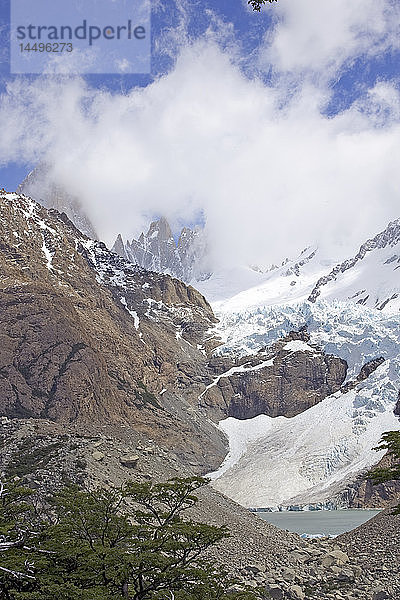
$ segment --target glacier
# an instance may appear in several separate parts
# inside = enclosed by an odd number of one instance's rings
[[[217,351],[220,355],[245,356],[254,354],[295,330],[305,327],[310,335],[310,347],[298,350],[310,351],[314,345],[347,361],[348,367],[347,381],[354,379],[368,361],[381,357],[386,360],[371,376],[347,393],[338,392],[293,418],[261,416],[246,420],[238,420],[231,417],[220,422],[218,426],[229,439],[229,453],[220,468],[209,475],[215,488],[246,507],[275,509],[293,506],[306,507],[310,505],[327,506],[340,497],[342,491],[381,459],[384,453],[374,451],[384,431],[400,429],[400,419],[393,414],[400,388],[400,221],[395,221],[383,232],[365,243],[354,258],[340,263],[323,256],[317,248],[305,249],[296,260],[286,261],[268,273],[256,275],[260,280],[248,288],[244,283],[240,292],[229,295],[226,289],[218,289],[218,281],[211,279],[198,286],[203,293],[211,295],[213,308],[219,320],[216,330],[222,342]]]
[[[293,418],[280,417],[272,418],[265,415],[242,421],[230,418],[220,422],[219,427],[228,436],[230,444],[229,454],[218,471],[209,474],[215,488],[244,506],[256,508],[295,505],[324,504],[336,495],[361,472],[375,464],[385,453],[373,451],[384,430],[400,430],[400,423],[393,413],[393,387],[389,377],[390,364],[384,364],[376,372],[369,383],[345,394],[337,393]]]
[[[364,307],[340,301],[305,302],[297,305],[287,305],[261,308],[223,316],[219,328],[220,334],[226,333],[225,343],[220,352],[239,351],[243,354],[252,353],[262,345],[269,345],[289,330],[298,328],[306,324],[311,335],[311,342],[348,361],[350,380],[367,361],[382,355],[385,361],[369,378],[347,393],[337,392],[311,408],[292,418],[261,415],[249,420],[225,419],[218,424],[229,440],[229,453],[221,467],[209,476],[213,481],[214,487],[244,506],[256,508],[326,503],[362,473],[380,460],[384,453],[373,451],[384,431],[400,429],[400,422],[393,412],[400,386],[400,358],[398,353],[400,338],[400,315],[385,315]]]

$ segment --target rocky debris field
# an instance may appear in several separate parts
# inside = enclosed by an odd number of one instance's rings
[[[266,597],[281,600],[398,600],[400,596],[399,556],[398,551],[400,539],[400,517],[394,517],[386,511],[355,530],[334,539],[326,539],[296,540],[284,557],[273,555],[269,561],[258,560],[239,569],[241,579],[253,587],[263,589]]]
[[[252,587],[261,589],[266,598],[286,600],[398,600],[400,596],[400,560],[398,550],[400,546],[400,516],[392,516],[389,511],[385,511],[355,530],[333,539],[302,540],[297,534],[279,530],[208,486],[198,490],[199,503],[191,512],[190,517],[198,521],[228,526],[231,536],[209,551],[208,556]],[[178,457],[132,428],[114,425],[88,428],[83,432],[79,427],[61,425],[47,420],[10,420],[3,416],[0,420],[0,471],[10,477],[24,481],[33,488],[55,489],[72,482],[91,487],[115,487],[129,479],[140,481],[151,479],[162,481],[174,476],[191,476],[191,466],[184,467]]]

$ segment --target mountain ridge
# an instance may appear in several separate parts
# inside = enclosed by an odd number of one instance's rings
[[[52,176],[50,167],[46,164],[42,163],[27,175],[17,188],[17,194],[23,194],[30,197],[49,209],[56,209],[61,213],[65,213],[76,227],[84,234],[93,239],[98,239],[98,236],[81,202],[77,197],[72,195],[61,186],[55,183]]]
[[[186,283],[208,278],[210,274],[204,271],[202,265],[207,252],[204,231],[200,228],[191,229],[187,227],[182,228],[176,244],[169,224],[165,216],[151,223],[146,234],[142,232],[138,239],[124,242],[120,233],[116,238],[112,250],[124,258],[149,270],[168,273]]]
[[[1,193],[0,198],[1,275],[0,279],[1,365],[0,411],[8,417],[45,418],[90,427],[97,423],[129,423],[148,436],[159,440],[202,470],[207,464],[219,462],[226,452],[224,437],[205,419],[188,418],[188,410],[197,413],[196,401],[202,378],[206,378],[207,353],[215,343],[208,332],[215,322],[212,309],[200,293],[170,276],[146,271],[125,261],[109,251],[102,243],[89,239],[73,227],[66,216],[44,208],[25,195]]]

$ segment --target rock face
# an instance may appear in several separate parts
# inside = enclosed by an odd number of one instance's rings
[[[205,263],[206,249],[206,243],[203,230],[199,228],[193,230],[187,227],[183,228],[176,245],[169,223],[164,217],[151,223],[147,234],[142,233],[138,240],[124,242],[120,234],[116,239],[112,251],[129,261],[146,269],[163,273],[168,273],[181,280],[187,282],[206,279],[210,275],[207,271]]]
[[[130,455],[126,456],[123,456],[119,458],[121,465],[122,465],[129,468],[135,468],[139,462],[140,458],[138,455]]]
[[[275,344],[269,349],[258,353],[258,355],[247,357],[233,366],[226,359],[218,358],[210,360],[210,365],[220,373],[200,398],[201,405],[215,411],[220,407],[221,415],[234,417],[240,419],[248,419],[263,414],[273,417],[280,416],[292,417],[315,405],[329,395],[338,391],[346,378],[347,364],[344,360],[324,353],[317,348],[308,344],[310,338],[306,330],[293,332]]]
[[[394,412],[395,415],[400,417],[400,393],[399,391],[398,399],[395,407]]]
[[[398,503],[400,498],[400,481],[396,480],[378,484],[374,484],[371,479],[366,479],[365,476],[359,478],[347,491],[346,505],[352,508],[384,508]],[[387,468],[395,464],[394,458],[386,454],[375,467],[379,468]]]
[[[92,239],[97,239],[97,234],[79,199],[73,196],[64,189],[53,182],[51,176],[49,166],[42,164],[29,174],[19,186],[16,193],[28,195],[29,196],[47,208],[53,208],[61,212],[65,212],[69,218],[80,231]]]
[[[108,251],[104,245],[84,237],[64,215],[45,209],[27,197],[15,194],[2,194],[0,198],[0,273],[0,413],[12,418],[23,417],[44,418],[61,422],[73,422],[90,427],[96,423],[129,422],[152,438],[162,441],[201,469],[220,463],[226,451],[224,438],[207,420],[188,416],[188,410],[196,412],[197,390],[205,371],[206,350],[212,342],[205,334],[215,321],[211,308],[197,291],[168,276],[144,271]]]
[[[153,440],[176,454],[178,461],[186,461],[197,472],[207,472],[219,466],[226,453],[226,440],[208,419],[218,420],[230,416],[246,419],[260,414],[294,416],[317,404],[327,396],[342,389],[347,370],[346,361],[320,351],[304,329],[290,334],[269,348],[236,361],[227,356],[209,358],[218,342],[210,332],[216,320],[209,305],[199,292],[170,276],[144,270],[107,249],[104,244],[89,239],[78,231],[65,214],[47,210],[22,194],[1,194],[0,207],[0,366],[0,413],[11,418],[47,419],[59,423],[71,423],[84,428],[99,427],[106,423],[129,424],[149,439],[148,448],[153,446]],[[375,359],[364,366],[355,383],[359,383],[381,364],[382,359]],[[169,237],[165,222],[161,237]]]

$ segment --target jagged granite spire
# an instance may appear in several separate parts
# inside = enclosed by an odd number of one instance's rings
[[[204,260],[206,253],[206,244],[203,230],[199,228],[193,229],[183,227],[176,245],[170,225],[165,217],[161,217],[160,219],[151,223],[146,234],[142,233],[137,240],[133,239],[124,243],[120,234],[116,239],[112,251],[134,263],[148,270],[167,273],[183,281],[188,282],[195,280],[203,280],[210,276],[203,267]]]

